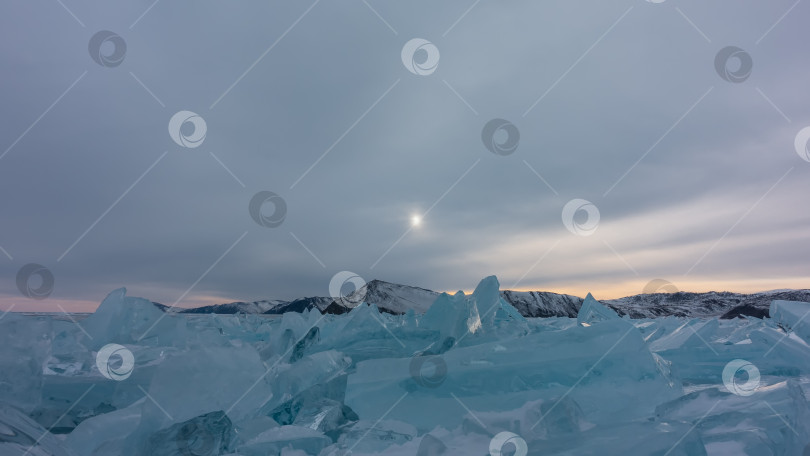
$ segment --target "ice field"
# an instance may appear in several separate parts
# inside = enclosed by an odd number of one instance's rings
[[[94,314],[78,322],[8,313],[0,322],[0,454],[5,455],[408,455],[714,455],[803,455],[810,451],[810,411],[806,397],[810,366],[810,331],[802,323],[810,304],[775,300],[766,319],[678,318],[624,319],[589,296],[575,318],[525,318],[501,298],[496,277],[483,279],[473,294],[440,295],[425,313],[381,314],[375,305],[361,304],[345,315],[289,312],[278,318],[244,314],[188,316],[164,312],[147,299],[128,297],[124,288],[111,293]]]

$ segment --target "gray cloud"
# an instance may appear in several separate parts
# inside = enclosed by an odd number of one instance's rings
[[[0,256],[0,304],[32,306],[15,288],[16,271],[30,261],[48,266],[57,280],[50,302],[96,302],[115,286],[171,305],[198,280],[179,306],[219,300],[325,295],[333,273],[351,269],[368,280],[376,278],[440,289],[472,288],[480,277],[496,273],[507,287],[520,279],[519,287],[609,294],[638,292],[647,280],[662,276],[686,288],[807,287],[807,217],[802,212],[809,166],[792,150],[795,134],[810,123],[803,96],[810,67],[801,43],[809,42],[802,3],[779,21],[794,2],[588,2],[584,4],[524,2],[469,4],[424,2],[369,2],[385,22],[360,2],[308,4],[159,3],[142,17],[151,2],[113,6],[18,4],[0,16],[2,39],[0,153],[11,147],[0,161],[0,244],[14,259]],[[591,201],[600,209],[601,223],[593,237],[576,237],[565,229],[560,216],[563,205],[575,197]],[[399,58],[402,45],[414,36],[432,41],[442,53],[436,73],[420,77],[407,71]],[[167,128],[170,116],[185,109],[204,117],[209,131],[201,147],[184,149],[173,142]],[[745,49],[755,62],[751,76],[741,84],[726,83],[714,70],[715,54],[729,44]],[[492,155],[481,142],[481,129],[492,118],[506,118],[520,130],[520,145],[511,156]],[[289,210],[282,226],[270,229],[255,224],[248,213],[248,201],[262,189],[282,195]],[[88,40],[99,30],[112,30],[126,41],[127,53],[122,65],[105,69],[88,55]],[[430,210],[422,225],[406,234],[411,216]]]

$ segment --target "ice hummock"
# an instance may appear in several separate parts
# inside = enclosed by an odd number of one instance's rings
[[[528,455],[800,455],[810,442],[810,409],[806,397],[810,376],[810,347],[803,319],[810,304],[775,300],[766,319],[681,318],[627,319],[588,295],[575,317],[525,318],[505,299],[495,276],[484,278],[473,293],[439,294],[423,313],[410,310],[399,316],[363,302],[344,315],[323,315],[315,309],[274,318],[260,315],[193,315],[163,312],[146,299],[128,297],[124,288],[111,292],[95,314],[78,323],[10,314],[0,320],[0,455],[159,455],[418,455],[493,454],[525,447]],[[99,359],[104,353],[131,353],[135,366],[121,376],[122,358]]]
[[[771,318],[787,330],[792,331],[810,344],[810,319],[806,318],[810,313],[810,304],[803,302],[776,300],[772,303],[770,314]]]
[[[600,303],[589,293],[588,293],[577,315],[577,321],[580,325],[589,326],[598,322],[618,319],[620,318],[617,313]]]

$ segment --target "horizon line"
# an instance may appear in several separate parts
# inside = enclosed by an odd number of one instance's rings
[[[697,294],[706,293],[730,293],[746,295],[785,291],[797,291],[810,290],[810,288],[793,287],[760,288],[738,287],[738,291],[707,286],[694,286],[689,289],[682,289],[666,281],[653,293],[635,292],[627,292],[627,287],[611,287],[610,292],[603,287],[593,287],[595,291],[586,292],[580,297],[580,292],[564,286],[551,287],[544,289],[533,287],[512,287],[500,288],[500,291],[549,293],[572,296],[582,299],[590,293],[599,301],[609,301],[646,294],[672,294],[680,292]],[[103,300],[71,299],[48,298],[43,300],[31,300],[22,296],[7,296],[0,296],[0,313],[94,313]],[[331,296],[314,294],[301,296],[290,299],[265,298],[257,299],[238,299],[228,298],[217,295],[204,295],[191,299],[187,305],[181,304],[172,306],[183,309],[189,309],[242,302],[277,301],[292,302],[296,300],[315,297],[326,298]],[[438,293],[445,293],[452,295],[460,291],[467,295],[473,294],[474,289],[460,289],[452,291],[442,290],[434,290],[419,286],[402,284],[379,279],[373,279],[365,283],[376,281],[415,288],[419,288]],[[675,291],[660,291],[666,284],[675,287]],[[168,307],[172,307],[158,300],[143,298]],[[128,291],[128,296],[136,297],[144,297],[137,294],[130,295]],[[46,304],[56,301],[56,306]],[[65,308],[73,308],[76,310],[66,311]],[[619,288],[626,291],[619,292]]]

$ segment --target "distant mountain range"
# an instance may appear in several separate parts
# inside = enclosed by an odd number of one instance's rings
[[[810,302],[810,290],[779,290],[748,294],[725,292],[692,293],[688,292],[641,294],[616,299],[599,301],[622,315],[627,315],[631,318],[652,318],[669,316],[734,318],[742,316],[767,317],[771,300],[782,300]],[[339,299],[328,297],[306,297],[290,301],[278,300],[266,300],[250,302],[235,302],[188,309],[172,308],[158,303],[154,304],[166,311],[187,314],[282,314],[288,312],[303,312],[307,310],[317,310],[322,313],[341,314],[348,312],[359,302],[375,303],[380,311],[395,314],[403,314],[412,309],[416,313],[424,313],[441,293],[413,286],[396,284],[378,280],[372,280],[345,298]],[[525,292],[505,290],[501,292],[501,297],[513,306],[525,317],[576,317],[584,299],[576,296],[540,291]]]

